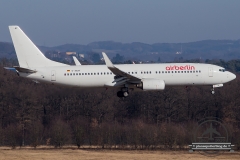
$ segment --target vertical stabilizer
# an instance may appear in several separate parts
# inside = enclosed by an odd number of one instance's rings
[[[12,39],[15,49],[20,67],[25,68],[34,69],[32,68],[38,67],[57,66],[66,66],[66,64],[64,64],[57,62],[51,60],[45,57],[44,55],[35,45],[27,36],[21,29],[19,26],[9,26],[9,28]]]

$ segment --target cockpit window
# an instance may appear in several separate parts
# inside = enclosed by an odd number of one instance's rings
[[[227,70],[223,69],[219,69],[220,72],[225,72]]]

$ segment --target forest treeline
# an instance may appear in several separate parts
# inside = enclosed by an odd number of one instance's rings
[[[237,77],[234,81],[227,83],[221,88],[217,88],[215,95],[211,95],[211,86],[167,87],[164,91],[142,92],[134,91],[130,93],[130,96],[124,99],[120,99],[116,95],[117,90],[101,88],[97,89],[86,89],[72,88],[41,83],[37,84],[30,80],[19,77],[14,73],[3,69],[3,66],[11,66],[13,62],[11,60],[1,59],[0,78],[0,145],[13,147],[27,145],[35,147],[42,145],[51,145],[57,147],[61,147],[65,145],[88,146],[96,146],[100,148],[139,149],[180,149],[185,148],[192,143],[192,137],[198,121],[206,117],[216,117],[222,120],[228,128],[232,143],[236,145],[239,150],[240,146],[240,98],[239,94],[240,88],[240,78],[238,73],[240,65],[239,60],[227,61],[217,61],[217,63],[236,73]]]

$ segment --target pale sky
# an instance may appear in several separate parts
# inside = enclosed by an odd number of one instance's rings
[[[233,40],[240,39],[240,0],[54,0],[0,0],[0,41],[11,42],[8,25],[19,25],[22,29],[36,45],[55,46],[65,44],[86,44],[97,41],[112,41],[125,43],[140,42],[151,44],[156,43],[180,43],[211,39],[217,40],[222,39],[228,39]]]

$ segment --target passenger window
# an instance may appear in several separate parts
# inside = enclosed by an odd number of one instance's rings
[[[199,72],[200,73],[201,73],[200,69]]]
[[[69,73],[66,74],[69,76]]]
[[[148,73],[151,74],[151,71]]]
[[[189,71],[186,72],[189,73]]]
[[[90,73],[87,74],[90,75]]]
[[[192,73],[192,71],[189,72]]]
[[[78,75],[78,73],[75,74]]]
[[[170,73],[170,71],[167,72]]]
[[[93,73],[90,74],[93,75]]]
[[[164,73],[164,71],[161,72]]]
[[[134,74],[134,72],[131,73]]]
[[[96,74],[99,75],[99,73]]]
[[[137,74],[137,72],[134,73]]]
[[[75,73],[72,74],[75,75]]]
[[[177,71],[174,72],[177,73]]]
[[[64,76],[66,76],[66,73],[64,73]]]
[[[72,73],[69,74],[72,75]]]
[[[171,72],[174,73],[174,71]]]
[[[93,74],[96,75],[96,73]]]
[[[84,74],[87,75],[87,73]]]
[[[192,72],[195,73],[195,71]]]
[[[180,71],[177,72],[180,73]]]
[[[183,73],[183,71],[180,72]]]

